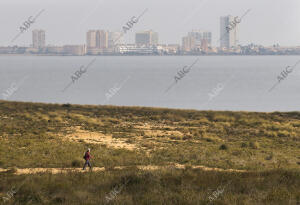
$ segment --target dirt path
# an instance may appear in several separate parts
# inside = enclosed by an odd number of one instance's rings
[[[58,174],[58,173],[79,172],[88,172],[89,168],[88,167],[86,171],[82,170],[82,168],[26,168],[22,169],[16,169],[15,175],[19,175],[28,174],[46,173]],[[138,169],[142,170],[153,171],[163,169],[184,169],[186,165],[177,164],[173,164],[175,165],[163,166],[155,166],[151,165],[145,166],[137,166]],[[191,166],[192,169],[200,169],[206,171],[231,172],[247,172],[246,170],[226,169],[216,168],[212,168],[199,165],[200,166]],[[103,167],[94,167],[93,171],[99,172],[97,171],[103,171],[107,170]],[[121,169],[131,168],[130,166],[119,166],[117,167],[112,168],[115,169],[123,170]],[[0,173],[6,172],[10,170],[8,169],[1,169],[0,167]]]

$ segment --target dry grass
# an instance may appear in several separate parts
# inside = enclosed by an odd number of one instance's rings
[[[137,166],[165,166],[176,163],[187,168],[181,171],[175,169],[158,171],[150,170],[143,172],[136,169],[126,172],[126,170],[100,173],[60,175],[55,176],[38,174],[31,176],[32,180],[14,198],[16,204],[70,204],[103,204],[104,193],[108,191],[121,180],[122,176],[130,176],[134,181],[112,204],[207,204],[209,194],[219,186],[229,181],[233,181],[231,188],[219,198],[214,201],[215,204],[296,204],[300,197],[299,188],[300,152],[300,112],[280,113],[221,112],[132,107],[97,106],[62,105],[34,103],[21,103],[0,101],[0,168],[8,168],[14,171],[13,167],[22,168],[67,168],[78,167],[82,161],[82,156],[87,147],[92,148],[93,166],[109,168],[120,166],[132,167]],[[226,174],[217,172],[205,173],[199,170],[191,170],[196,166],[203,166],[215,168],[249,170],[252,174],[242,175]],[[22,178],[8,174],[0,176],[0,193],[5,193],[8,185],[20,182]]]

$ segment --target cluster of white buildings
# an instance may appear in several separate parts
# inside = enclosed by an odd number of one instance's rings
[[[127,54],[125,53],[132,54],[153,54],[156,52],[158,44],[158,33],[151,30],[149,31],[137,32],[135,35],[135,44],[124,44],[123,32],[112,32],[101,30],[91,30],[87,32],[86,41],[86,53],[89,55],[114,54],[112,53]]]
[[[208,31],[194,30],[188,33],[188,35],[182,38],[182,45],[181,50],[183,54],[192,53],[218,53],[218,51],[226,51],[235,50],[238,46],[238,24],[234,27],[229,30],[230,29],[227,29],[232,22],[234,22],[235,18],[235,17],[228,15],[229,16],[224,16],[220,18],[220,38],[218,41],[219,44],[220,42],[220,46],[217,50],[217,48],[213,48],[212,43],[212,33]]]

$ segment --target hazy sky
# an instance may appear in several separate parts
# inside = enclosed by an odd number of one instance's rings
[[[137,16],[147,8],[148,10],[138,23],[125,36],[126,43],[134,43],[134,35],[136,31],[147,30],[151,29],[159,33],[159,43],[174,43],[181,44],[181,38],[187,34],[187,32],[193,29],[199,29],[211,31],[213,36],[213,45],[216,46],[219,38],[220,16],[229,15],[240,16],[249,9],[252,9],[244,18],[239,26],[239,38],[241,44],[255,43],[268,46],[277,43],[283,46],[300,45],[300,0],[126,0],[10,0],[0,0],[0,23],[1,27],[0,42],[0,46],[12,45],[10,42],[19,31],[21,24],[30,16],[34,16],[43,9],[45,10],[32,26],[16,40],[13,44],[24,45],[28,46],[32,43],[31,36],[32,29],[42,29],[46,30],[46,44],[58,45],[69,44],[84,44],[86,37],[86,31],[90,29],[121,30],[122,26],[133,16]]]

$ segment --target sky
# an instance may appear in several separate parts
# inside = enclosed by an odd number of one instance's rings
[[[300,0],[126,0],[9,0],[0,0],[0,23],[1,27],[0,38],[0,46],[29,46],[32,42],[32,29],[42,29],[46,31],[46,45],[81,45],[86,43],[86,32],[91,29],[100,29],[114,31],[121,31],[123,26],[134,16],[139,16],[146,8],[148,10],[124,37],[126,43],[134,43],[135,32],[151,29],[159,33],[159,43],[164,44],[181,44],[183,35],[185,37],[190,30],[198,30],[211,31],[213,38],[213,46],[220,46],[217,42],[220,37],[220,17],[225,15],[242,16],[248,9],[252,9],[242,20],[239,26],[239,43],[243,45],[252,43],[267,46],[278,44],[281,46],[300,46]],[[30,16],[34,16],[44,9],[44,11],[28,29],[23,33],[13,42],[10,41],[18,34],[22,25]]]

